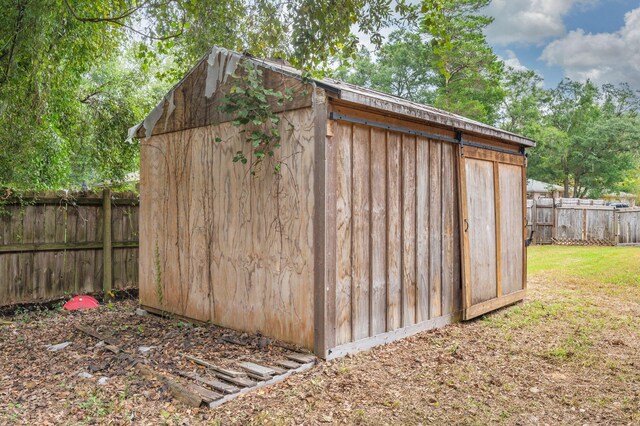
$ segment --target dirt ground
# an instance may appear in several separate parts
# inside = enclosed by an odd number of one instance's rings
[[[125,362],[117,361],[93,339],[73,329],[74,324],[90,324],[112,332],[133,352],[139,345],[156,346],[144,355],[152,365],[188,367],[178,353],[187,350],[199,355],[223,359],[257,357],[268,361],[284,350],[273,344],[260,348],[260,337],[244,336],[248,346],[218,344],[217,339],[227,331],[214,327],[195,327],[177,320],[135,315],[135,301],[118,302],[92,311],[64,315],[60,311],[24,312],[2,319],[0,327],[0,424],[225,424],[362,424],[367,425],[396,424],[422,425],[437,424],[485,425],[572,424],[640,424],[640,287],[637,263],[630,263],[621,279],[581,273],[567,274],[565,266],[532,268],[527,301],[469,322],[422,334],[334,362],[323,362],[309,371],[227,403],[217,409],[189,408],[173,399],[162,384],[142,378]],[[72,341],[72,345],[55,352],[47,351],[46,345]],[[632,261],[640,264],[640,249],[632,254]],[[92,371],[92,378],[79,377],[79,373]],[[101,377],[107,377],[106,384],[99,384]]]

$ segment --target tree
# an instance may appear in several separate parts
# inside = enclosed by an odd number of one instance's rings
[[[538,146],[530,153],[529,173],[532,177],[555,182],[562,182],[564,186],[564,197],[572,193],[574,197],[599,196],[605,191],[620,190],[624,188],[624,183],[631,181],[631,174],[638,166],[640,131],[640,124],[633,108],[629,108],[629,92],[625,90],[614,91],[611,86],[605,86],[602,91],[589,81],[582,83],[565,79],[553,91],[545,104],[541,105],[542,117],[540,125],[526,128],[529,136],[538,141]]]
[[[438,71],[439,79],[436,92],[435,106],[491,124],[497,120],[500,105],[504,94],[500,83],[503,71],[503,64],[493,52],[482,31],[494,20],[481,14],[482,9],[489,4],[491,0],[423,0],[421,10],[423,14],[421,30],[430,37],[434,58],[432,66]]]
[[[335,76],[353,84],[369,87],[387,93],[417,102],[426,103],[432,103],[434,99],[436,73],[429,65],[432,58],[432,51],[429,45],[423,42],[419,34],[403,30],[390,33],[388,41],[377,51],[377,57],[374,61],[369,50],[361,49],[355,59],[349,67],[342,67],[336,71]]]
[[[375,59],[369,52],[361,51],[354,61],[351,70],[338,69],[337,76],[355,84],[363,84],[378,90],[415,101],[432,104],[437,107],[491,124],[497,121],[501,104],[504,94],[501,83],[503,64],[492,51],[482,31],[493,20],[481,14],[481,10],[490,0],[439,0],[435,1],[423,1],[417,19],[420,25],[392,33],[387,41],[376,53]]]
[[[539,126],[543,113],[543,106],[549,101],[549,92],[543,88],[543,79],[535,72],[531,70],[515,70],[511,68],[506,70],[502,84],[505,96],[503,100],[499,122],[500,127],[511,132],[524,134],[533,132],[535,127]]]
[[[83,180],[95,182],[116,180],[137,167],[137,147],[126,139],[126,128],[143,118],[164,92],[176,81],[214,44],[267,57],[281,57],[300,67],[320,67],[331,54],[338,52],[349,55],[355,51],[356,39],[352,33],[353,25],[379,41],[379,32],[391,19],[392,12],[389,0],[350,0],[345,2],[300,0],[284,2],[273,0],[232,0],[221,2],[198,0],[121,0],[2,0],[0,22],[0,184],[33,189],[79,186]],[[402,12],[409,9],[400,1],[395,9]]]

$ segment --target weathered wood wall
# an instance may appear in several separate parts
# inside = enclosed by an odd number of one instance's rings
[[[336,264],[336,344],[341,345],[460,311],[460,269],[456,165],[453,145],[421,137],[345,122],[332,122],[337,161],[336,192]]]
[[[4,205],[5,213],[0,216],[0,305],[46,301],[70,295],[102,291],[103,279],[102,253],[103,235],[103,212],[101,195],[94,195],[62,198],[51,193],[26,196],[21,205],[17,200]],[[114,194],[112,206],[113,276],[113,289],[138,287],[138,214],[137,197],[133,194]]]
[[[207,126],[230,121],[236,117],[220,110],[221,101],[233,86],[243,83],[233,75],[244,75],[241,55],[227,50],[214,47],[162,100],[150,114],[137,131],[137,136],[141,138],[188,129]],[[273,70],[264,61],[260,67],[262,74],[262,84],[264,88],[283,93],[290,91],[296,95],[291,98],[285,98],[282,103],[271,97],[268,100],[274,112],[288,111],[311,106],[312,97],[303,93],[312,91],[311,85]]]
[[[140,301],[146,307],[236,329],[262,333],[313,349],[314,279],[314,249],[313,226],[314,200],[314,115],[310,107],[282,113],[281,126],[282,141],[278,153],[285,160],[280,176],[273,173],[273,164],[265,163],[254,177],[248,171],[249,166],[231,162],[237,150],[249,151],[245,138],[233,124],[225,123],[158,135],[142,141],[141,154]]]

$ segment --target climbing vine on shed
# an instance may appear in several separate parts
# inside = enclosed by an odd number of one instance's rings
[[[251,175],[255,175],[257,166],[261,164],[265,159],[274,158],[276,150],[280,147],[281,134],[280,129],[281,117],[273,111],[275,105],[284,105],[284,101],[292,101],[294,94],[292,88],[286,88],[283,92],[264,87],[262,71],[250,61],[243,61],[241,65],[243,72],[239,75],[232,75],[237,83],[232,86],[229,92],[221,100],[220,111],[235,117],[232,122],[234,126],[241,128],[240,133],[246,135],[244,141],[251,145],[250,151],[238,150],[233,158],[233,162],[247,164],[252,155],[254,159],[250,166]],[[282,165],[280,161],[276,161],[274,168],[274,173],[279,173]],[[217,137],[216,142],[222,142],[221,138]]]

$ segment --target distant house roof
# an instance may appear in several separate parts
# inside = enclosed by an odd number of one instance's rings
[[[564,188],[561,186],[540,181],[532,179],[527,179],[527,192],[540,193],[555,191],[562,191]]]

